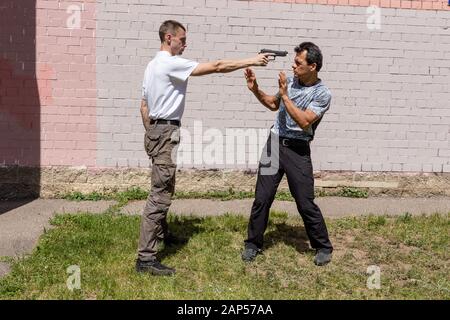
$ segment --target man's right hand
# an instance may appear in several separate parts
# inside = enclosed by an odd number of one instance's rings
[[[244,72],[244,75],[246,79],[247,83],[247,85],[250,91],[254,92],[258,89],[258,85],[256,80],[256,76],[252,69],[248,68],[246,68]]]
[[[262,104],[270,110],[273,111],[277,111],[279,108],[279,99],[275,96],[269,96],[259,89],[256,79],[256,76],[253,70],[249,68],[245,68],[244,75],[246,79],[248,88]]]
[[[269,58],[270,54],[259,54],[252,60],[254,60],[252,64],[254,66],[266,66],[269,62]]]

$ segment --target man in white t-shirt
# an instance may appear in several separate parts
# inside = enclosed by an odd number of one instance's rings
[[[145,149],[152,163],[151,190],[142,216],[136,268],[137,272],[148,272],[155,275],[174,275],[175,270],[160,263],[156,257],[158,245],[162,240],[167,245],[182,242],[168,232],[166,217],[175,188],[176,154],[180,138],[179,127],[185,104],[186,89],[189,76],[200,76],[215,73],[225,73],[252,66],[266,66],[269,62],[267,54],[260,54],[251,58],[240,60],[220,60],[212,62],[200,63],[179,57],[186,47],[186,28],[180,23],[169,19],[160,26],[159,33],[162,48],[148,65],[145,71],[141,107],[141,115],[146,132],[145,137]]]

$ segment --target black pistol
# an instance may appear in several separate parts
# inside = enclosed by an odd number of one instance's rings
[[[279,51],[268,49],[261,49],[259,53],[260,54],[270,54],[268,59],[272,61],[275,60],[277,56],[281,56],[283,57],[287,55],[289,53],[286,51]],[[270,59],[270,57],[273,57],[273,59]]]

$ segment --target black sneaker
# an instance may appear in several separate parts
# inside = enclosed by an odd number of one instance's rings
[[[316,252],[315,258],[314,259],[314,263],[318,266],[323,266],[327,264],[331,261],[332,254],[332,250],[328,249],[318,249]]]
[[[157,260],[147,261],[140,261],[139,258],[136,262],[136,271],[140,273],[149,273],[155,275],[172,275],[176,273],[175,269],[166,266],[162,264],[158,261]]]
[[[263,251],[259,249],[249,248],[251,247],[246,247],[242,253],[242,255],[241,256],[243,261],[248,262],[252,262],[256,257],[256,256],[262,252]]]
[[[188,242],[188,239],[178,237],[172,234],[168,234],[164,239],[163,241],[166,246],[176,245],[180,245],[185,244]]]

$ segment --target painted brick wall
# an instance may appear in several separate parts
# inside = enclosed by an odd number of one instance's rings
[[[449,6],[447,1],[441,0],[274,0],[251,0],[249,1],[270,2],[288,3],[299,4],[316,4],[341,5],[345,6],[349,5],[354,6],[359,6],[366,7],[374,5],[383,8],[392,8],[411,9],[434,10],[450,10]]]
[[[39,81],[49,94],[41,97],[41,166],[53,165],[94,166],[96,154],[96,99],[97,93],[95,87],[96,76],[95,63],[95,9],[95,0],[67,1],[37,0],[37,34],[36,41],[37,63],[38,77]]]
[[[333,92],[332,107],[320,124],[313,146],[314,170],[394,171],[409,172],[450,172],[450,85],[450,15],[446,1],[415,1],[314,0],[288,1],[186,0],[83,0],[77,1],[37,0],[34,8],[36,15],[35,69],[26,76],[10,53],[21,48],[20,42],[16,47],[7,46],[11,34],[18,34],[21,30],[8,29],[4,18],[1,31],[1,125],[0,164],[85,166],[92,167],[148,167],[148,160],[143,149],[143,131],[139,112],[141,83],[145,67],[159,48],[157,31],[161,22],[167,19],[179,20],[188,27],[188,46],[184,57],[202,62],[223,58],[245,58],[265,47],[288,50],[290,56],[278,59],[265,68],[255,68],[261,86],[268,94],[277,92],[277,73],[282,70],[289,72],[295,46],[306,40],[316,42],[324,52],[324,66],[320,76]],[[187,160],[181,168],[255,168],[267,129],[272,125],[276,114],[264,109],[248,91],[243,80],[242,70],[234,73],[191,78],[183,121],[183,141],[180,152]],[[232,136],[231,128],[251,130],[257,134],[258,140],[246,147],[244,162],[210,163],[203,156],[214,149],[226,158],[228,152],[222,143]],[[18,108],[21,92],[34,92],[27,103],[29,111]],[[1,2],[2,19],[9,12],[16,1]],[[380,5],[380,21],[376,19],[376,12],[366,9],[371,4]],[[36,147],[41,154],[26,158]],[[32,106],[37,104],[41,110],[37,116]],[[30,144],[25,131],[35,142]],[[241,148],[245,141],[237,141]],[[18,60],[28,60],[20,55]]]
[[[4,0],[0,2],[1,62],[1,103],[0,120],[1,124],[0,165],[41,166],[59,165],[68,166],[94,166],[96,155],[96,109],[95,30],[95,0],[72,1],[36,0],[20,2],[13,0]]]
[[[31,2],[26,5],[21,6],[15,1],[1,1],[0,6],[0,165],[20,163],[24,165],[33,165],[38,166],[40,162],[40,139],[39,135],[40,129],[39,92],[36,76],[36,62],[34,41],[36,34],[36,11],[35,4]]]
[[[97,3],[97,86],[99,93],[97,104],[98,143],[97,164],[103,166],[148,166],[148,161],[142,149],[142,127],[138,111],[142,78],[145,66],[159,48],[157,30],[163,20],[171,18],[184,22],[188,29],[188,46],[184,56],[201,62],[213,59],[246,57],[265,47],[289,50],[289,58],[280,58],[265,69],[257,68],[256,72],[260,79],[260,86],[269,93],[277,91],[277,75],[280,70],[290,71],[293,48],[302,41],[309,40],[317,43],[323,50],[325,62],[321,77],[334,93],[332,106],[319,127],[313,146],[315,170],[325,170],[450,172],[449,156],[450,90],[449,83],[450,57],[450,12],[442,10],[420,10],[381,8],[380,28],[368,27],[371,14],[364,5],[340,6],[284,2],[179,0],[168,3],[161,1],[105,1]],[[270,128],[276,115],[260,106],[245,87],[241,71],[225,75],[213,75],[190,79],[186,110],[182,126],[190,131],[191,136],[184,140],[182,148],[193,152],[193,167],[255,167],[255,162],[238,165],[204,164],[190,143],[200,138],[194,134],[193,123],[202,119],[203,132],[214,128],[225,134],[227,128]],[[260,151],[248,150],[247,158],[257,159]],[[204,144],[220,149],[222,140],[210,145],[207,139]],[[392,0],[388,6],[399,6]]]

